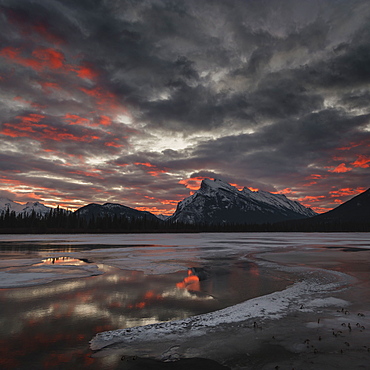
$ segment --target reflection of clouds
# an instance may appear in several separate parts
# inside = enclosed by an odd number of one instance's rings
[[[9,290],[5,292],[6,299],[11,299],[22,300],[36,298],[45,297],[49,297],[57,295],[63,293],[86,287],[87,282],[83,280],[77,280],[75,281],[59,282],[57,286],[47,286],[43,285],[41,286],[29,287],[26,289],[23,288],[19,290]]]
[[[185,289],[177,288],[177,287],[172,289],[164,291],[162,295],[165,298],[169,298],[167,297],[179,299],[202,300],[210,300],[215,299],[211,296],[207,295],[201,295],[192,293]]]
[[[92,303],[84,303],[82,304],[77,304],[74,308],[73,312],[73,316],[80,316],[85,318],[89,317],[98,318],[111,318],[111,314],[109,310],[105,309],[102,308],[101,305],[96,304]]]
[[[33,266],[50,265],[55,265],[53,264],[62,265],[69,265],[78,266],[87,265],[87,262],[72,257],[68,257],[62,256],[64,257],[50,257],[42,260],[42,263],[40,263]]]
[[[31,319],[41,319],[49,316],[55,313],[55,307],[51,306],[50,306],[46,308],[33,309],[26,312],[22,317],[28,320]]]

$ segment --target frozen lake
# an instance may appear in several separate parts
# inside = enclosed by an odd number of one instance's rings
[[[226,324],[236,338],[240,335],[239,325],[243,326],[256,336],[255,330],[261,321],[276,320],[280,322],[296,311],[307,316],[331,306],[334,311],[356,304],[356,291],[347,290],[359,281],[368,279],[370,246],[368,233],[325,234],[287,233],[205,233],[199,234],[18,235],[0,235],[0,367],[6,369],[133,369],[131,361],[121,361],[121,355],[168,359],[172,356],[210,358],[225,363],[233,369],[243,369],[248,362],[239,349],[237,359],[232,346],[220,350]],[[368,302],[369,296],[362,296],[363,302]]]

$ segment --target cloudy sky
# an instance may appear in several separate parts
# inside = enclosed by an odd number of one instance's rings
[[[38,200],[50,206],[59,205],[73,209],[89,203],[115,202],[155,213],[172,214],[177,203],[197,189],[202,178],[219,178],[236,186],[282,193],[320,212],[333,208],[370,187],[370,2],[366,0],[20,0],[0,0],[0,195],[20,202]]]

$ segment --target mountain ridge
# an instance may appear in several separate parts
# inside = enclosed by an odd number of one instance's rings
[[[40,215],[45,215],[49,213],[53,208],[45,206],[45,205],[37,201],[35,202],[28,202],[23,204],[16,202],[4,197],[0,197],[0,212],[13,211],[17,214],[15,215],[22,214],[29,215],[33,213]]]
[[[204,179],[201,183],[200,189],[190,196],[179,202],[176,210],[174,214],[167,219],[172,222],[181,222],[190,224],[203,223],[270,223],[291,219],[296,219],[310,217],[317,215],[312,209],[305,207],[298,202],[290,200],[284,195],[260,191],[254,192],[247,188],[240,190],[233,186],[219,179]]]

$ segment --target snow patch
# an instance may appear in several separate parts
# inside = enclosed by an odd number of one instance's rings
[[[218,330],[222,330],[224,325],[236,324],[247,320],[266,319],[274,320],[279,319],[294,311],[298,311],[302,305],[307,309],[311,308],[311,310],[332,305],[343,304],[347,302],[331,297],[312,300],[313,294],[324,293],[338,287],[339,283],[327,282],[318,282],[317,278],[296,283],[282,291],[275,292],[265,296],[252,299],[227,308],[206,314],[190,317],[186,319],[169,322],[165,322],[142,326],[98,333],[90,342],[90,348],[93,350],[98,350],[110,345],[117,343],[131,344],[146,341],[154,341],[167,340],[196,337]],[[308,306],[311,301],[312,307]]]

